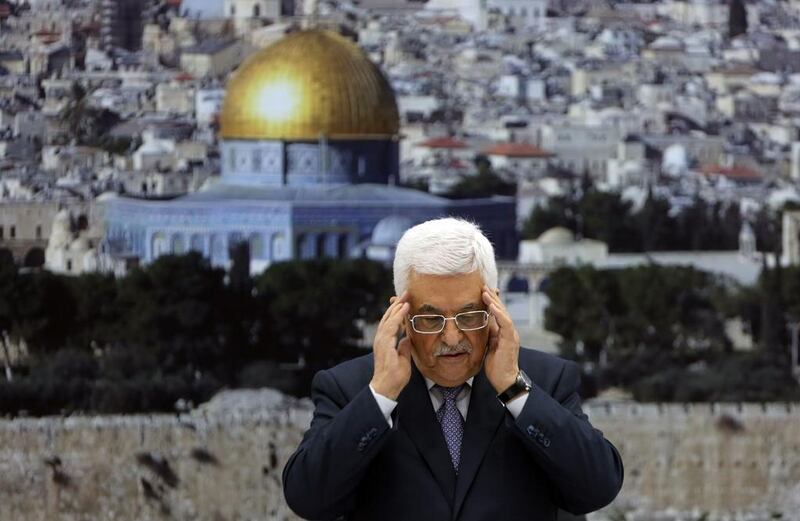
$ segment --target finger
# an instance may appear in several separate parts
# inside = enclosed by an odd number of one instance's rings
[[[490,306],[490,310],[496,319],[496,321],[500,329],[513,328],[513,322],[507,312],[496,304],[492,303]]]
[[[496,293],[490,291],[485,287],[483,295],[484,297],[484,301],[488,306],[495,305],[503,313],[510,318],[510,315],[507,310],[503,302]]]
[[[500,328],[494,315],[493,314],[490,318],[489,323],[489,327],[490,337],[493,336],[497,336],[499,333]]]
[[[491,292],[487,286],[484,286],[483,290],[482,291],[482,300],[489,306],[492,302],[496,302],[496,295]]]
[[[408,301],[408,296],[407,292],[405,292],[395,300],[394,305],[391,312],[387,318],[387,319],[391,318],[396,314],[400,312],[404,305],[408,304],[408,308],[410,309],[410,304]]]
[[[401,326],[410,309],[410,304],[404,302],[399,305],[386,320],[387,327],[391,327],[396,328]]]
[[[391,297],[390,302],[393,298],[394,300],[387,309],[381,319],[379,325],[386,321],[393,313],[395,313],[397,308],[405,301],[404,297],[406,297],[406,291],[399,297]]]
[[[390,303],[393,303],[398,300],[403,301],[407,301],[408,299],[408,290],[404,290],[400,295],[395,295],[389,298]]]
[[[496,291],[492,291],[488,286],[484,286],[483,290],[483,294],[485,295],[484,299],[485,303],[488,300],[487,304],[491,302],[496,302],[499,306],[503,306],[503,302]]]
[[[494,350],[499,340],[499,331],[500,329],[494,316],[492,315],[489,322],[489,331],[488,346],[490,350]]]
[[[410,361],[411,355],[411,349],[412,345],[410,340],[408,337],[404,337],[398,344],[397,349],[398,355]]]
[[[381,322],[376,331],[376,336],[389,337],[389,336],[396,337],[402,328],[404,319],[408,312],[408,303],[403,303],[398,305],[396,310],[393,310],[392,314],[387,314]]]

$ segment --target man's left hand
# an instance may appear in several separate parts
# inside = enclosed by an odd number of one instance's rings
[[[520,344],[519,336],[508,312],[496,291],[484,285],[482,293],[482,298],[492,316],[489,321],[489,338],[484,366],[487,377],[498,394],[502,393],[515,382],[519,370],[518,359]]]

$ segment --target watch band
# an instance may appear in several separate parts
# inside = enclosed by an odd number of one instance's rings
[[[513,399],[526,392],[529,392],[532,388],[532,381],[524,371],[520,369],[514,383],[501,393],[497,395],[498,399],[504,406]]]

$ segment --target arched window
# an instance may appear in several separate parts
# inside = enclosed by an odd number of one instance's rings
[[[239,232],[231,232],[228,237],[228,242],[229,246],[232,246],[238,243],[243,241],[243,237],[241,233]]]
[[[305,240],[306,236],[304,234],[300,234],[296,236],[295,243],[295,259],[301,259],[305,258],[305,254],[304,250]]]
[[[259,233],[252,233],[249,238],[250,250],[252,259],[261,259],[265,258],[264,245],[263,236]]]
[[[173,254],[180,255],[186,253],[186,243],[183,234],[175,234],[172,238],[172,243],[171,250]]]
[[[285,246],[285,238],[283,233],[279,232],[274,234],[271,239],[271,244],[272,260],[281,260],[286,257]]]
[[[349,253],[348,248],[348,238],[347,234],[343,233],[338,236],[337,240],[336,257],[342,259],[347,258]]]
[[[190,239],[190,249],[197,252],[202,253],[204,252],[203,241],[203,237],[198,234],[193,234]]]
[[[261,7],[259,4],[255,4],[253,7],[253,17],[255,18],[259,18],[261,15]]]
[[[166,235],[162,232],[158,232],[154,234],[153,233],[151,245],[152,255],[154,259],[159,257],[165,254],[169,253],[169,246]]]
[[[315,255],[317,258],[321,258],[327,256],[326,245],[326,241],[327,235],[321,232],[316,238],[316,242]]]
[[[221,235],[213,234],[210,239],[210,255],[212,263],[222,263],[226,259],[225,244],[224,239]]]

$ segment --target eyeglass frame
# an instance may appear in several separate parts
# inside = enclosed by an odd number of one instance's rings
[[[493,316],[491,313],[485,310],[475,310],[471,311],[465,311],[457,314],[452,317],[445,317],[444,315],[436,314],[418,314],[408,318],[412,328],[416,332],[420,334],[440,334],[445,328],[448,320],[451,320],[455,321],[456,326],[459,331],[465,332],[481,330],[489,325],[489,318]],[[459,327],[457,319],[460,315],[471,314],[474,313],[484,313],[486,316],[484,325],[474,328],[462,329],[464,328]],[[440,317],[443,319],[441,328],[437,331],[421,331],[416,328],[414,321],[417,317]]]

